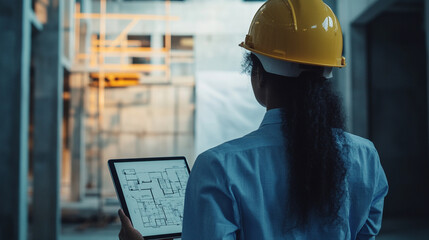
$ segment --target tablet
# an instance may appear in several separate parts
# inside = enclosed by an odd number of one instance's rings
[[[185,157],[164,157],[162,158],[117,159],[108,160],[108,164],[115,187],[118,198],[125,213],[130,219],[134,227],[142,234],[145,239],[157,239],[181,237],[184,203],[185,192],[190,170]]]

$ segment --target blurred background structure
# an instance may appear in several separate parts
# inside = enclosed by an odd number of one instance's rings
[[[249,77],[241,73],[241,64],[244,51],[237,46],[244,39],[253,16],[263,0],[41,0],[0,0],[0,165],[0,239],[70,240],[79,239],[116,239],[119,229],[115,214],[119,206],[106,164],[108,159],[176,155],[185,155],[191,166],[199,153],[222,142],[241,136],[257,128],[265,110],[253,99]],[[428,51],[429,41],[429,0],[325,0],[339,17],[344,33],[344,53],[349,66],[335,72],[334,85],[343,99],[349,132],[371,139],[377,148],[390,185],[390,191],[385,203],[384,224],[379,239],[429,239],[429,96]]]

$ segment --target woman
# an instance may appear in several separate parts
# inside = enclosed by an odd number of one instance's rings
[[[388,190],[387,181],[374,145],[370,141],[345,132],[340,100],[333,94],[329,79],[332,75],[332,67],[345,67],[345,59],[341,57],[342,45],[342,32],[336,16],[321,0],[269,0],[256,13],[245,42],[239,45],[251,52],[246,55],[245,67],[251,74],[252,86],[257,100],[267,111],[259,129],[243,137],[223,144],[207,151],[198,156],[191,173],[186,192],[182,239],[216,240],[227,239],[372,239],[378,234],[381,225],[383,202]],[[133,227],[127,227],[126,217],[122,216],[123,222],[123,235],[131,231]]]

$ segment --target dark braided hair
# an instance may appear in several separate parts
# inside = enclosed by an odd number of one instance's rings
[[[283,119],[282,131],[285,138],[285,147],[287,158],[289,162],[289,184],[288,215],[295,220],[296,227],[306,227],[311,215],[316,215],[324,219],[324,224],[339,224],[341,220],[338,213],[341,207],[344,193],[344,181],[346,174],[345,162],[342,156],[345,149],[341,149],[339,143],[345,139],[344,132],[344,119],[340,99],[332,90],[330,81],[321,76],[322,67],[314,67],[310,71],[306,71],[296,78],[280,76],[266,72],[255,54],[246,54],[243,66],[244,72],[255,74],[258,67],[267,81],[281,81],[284,102],[282,115]]]

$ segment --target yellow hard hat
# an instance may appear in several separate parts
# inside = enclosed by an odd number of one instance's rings
[[[337,18],[330,8],[321,0],[267,0],[257,12],[254,17],[245,40],[240,46],[256,54],[280,60],[296,63],[328,67],[342,67],[346,66],[345,59],[342,55],[343,40],[341,27]]]

